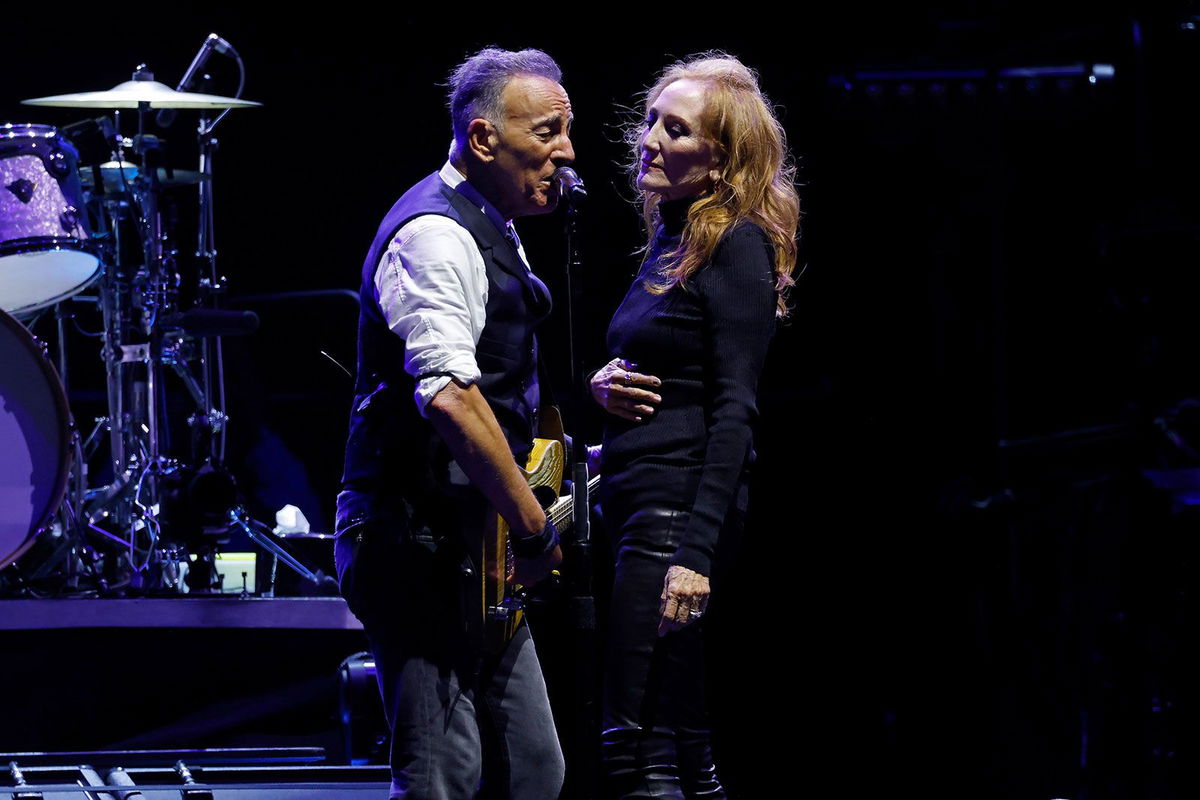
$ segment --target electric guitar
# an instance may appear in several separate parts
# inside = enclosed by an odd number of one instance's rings
[[[523,616],[523,587],[508,582],[514,571],[514,562],[509,540],[509,524],[497,513],[495,528],[484,536],[481,565],[484,646],[494,653],[504,647],[516,632]],[[571,494],[559,495],[565,467],[565,449],[561,440],[535,438],[532,450],[522,471],[528,484],[560,534],[569,530],[574,521],[574,504]],[[589,478],[588,491],[593,492],[599,481],[599,475]]]

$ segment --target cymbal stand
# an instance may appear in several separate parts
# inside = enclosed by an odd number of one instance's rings
[[[133,195],[132,187],[127,184],[123,193],[101,195],[100,213],[107,222],[109,235],[104,254],[105,267],[100,281],[99,304],[103,327],[101,355],[105,365],[108,417],[98,421],[98,427],[106,426],[109,436],[109,466],[112,472],[112,483],[89,493],[92,502],[85,515],[85,522],[91,530],[128,548],[133,547],[133,537],[126,541],[95,524],[109,518],[119,530],[132,529],[133,521],[127,505],[120,501],[132,477],[141,448],[134,418],[127,406],[126,375],[124,344],[131,336],[130,302],[133,283],[124,260],[121,224],[133,210],[130,201]],[[124,140],[120,133],[120,111],[114,114],[116,133],[113,144],[115,160],[124,165]],[[85,442],[84,457],[93,453],[97,430]]]
[[[134,149],[142,158],[143,167],[134,182],[144,255],[144,268],[138,275],[143,281],[140,302],[133,310],[139,311],[139,335],[147,340],[142,344],[122,348],[124,360],[143,362],[145,366],[145,385],[143,393],[135,390],[135,402],[144,417],[145,455],[129,502],[137,519],[131,529],[131,560],[136,571],[141,574],[167,554],[158,551],[161,494],[159,480],[176,471],[180,464],[164,455],[166,420],[160,418],[164,389],[162,374],[165,353],[177,351],[177,334],[168,335],[159,321],[176,307],[178,282],[174,261],[174,251],[164,247],[165,237],[159,205],[160,190],[158,160],[162,145],[159,138],[145,133],[145,121],[150,111],[150,104],[142,102],[138,109],[138,134],[134,139]],[[141,564],[136,561],[138,521],[147,537],[146,556]],[[149,582],[152,588],[158,588],[159,581],[151,575]],[[138,581],[145,586],[145,578]]]
[[[159,191],[157,157],[162,142],[145,131],[145,120],[151,105],[143,101],[138,107],[138,131],[130,143],[134,152],[141,156],[144,167],[129,187],[143,250],[143,265],[131,276],[122,263],[119,222],[124,209],[119,200],[108,204],[114,235],[111,275],[102,283],[101,304],[105,330],[104,357],[107,367],[113,481],[109,486],[96,491],[86,521],[91,530],[128,546],[130,564],[136,574],[145,570],[153,560],[159,533],[159,477],[174,471],[176,464],[163,456],[160,399],[162,389],[161,368],[164,335],[156,320],[168,311],[173,300],[171,257],[163,248],[164,235],[158,201]],[[127,541],[95,523],[111,518],[118,530],[129,532]],[[133,79],[152,80],[153,76],[140,64]],[[138,562],[139,533],[146,537],[145,558]],[[135,363],[144,366],[143,378],[140,382],[130,371]]]
[[[198,185],[199,199],[199,216],[196,256],[208,264],[207,275],[200,276],[198,283],[198,303],[206,303],[213,310],[220,308],[220,298],[227,290],[226,280],[218,273],[215,234],[213,160],[219,143],[212,132],[230,111],[227,107],[210,121],[207,113],[202,111],[197,131],[200,181]],[[202,348],[204,407],[191,424],[207,434],[208,457],[215,467],[222,465],[225,459],[227,422],[222,343],[220,336],[204,337]],[[239,81],[234,97],[240,99],[245,86],[245,64],[236,48],[213,32],[204,43],[234,58],[238,67]],[[202,55],[198,55],[179,86],[183,89]]]
[[[214,206],[214,157],[220,141],[213,135],[216,127],[231,109],[226,108],[211,119],[202,111],[197,131],[200,175],[196,256],[207,264],[206,274],[198,276],[197,303],[217,311],[221,305],[221,297],[228,291],[228,281],[218,272]],[[223,467],[226,449],[227,421],[222,339],[220,335],[202,336],[202,408],[188,422],[207,444],[206,460],[217,470]],[[269,526],[251,517],[243,508],[235,506],[226,512],[229,526],[240,530],[257,545],[304,578],[317,584],[322,578],[293,556],[276,540]],[[233,97],[241,98],[245,83],[245,66],[237,50],[221,39],[222,49],[235,59],[239,70],[239,84]],[[199,459],[202,450],[198,447],[192,458]],[[220,38],[211,33],[209,41]],[[269,593],[274,591],[273,576]]]
[[[129,296],[129,286],[123,258],[121,223],[130,208],[127,198],[131,196],[131,186],[125,185],[126,192],[118,195],[102,194],[102,212],[109,223],[111,235],[99,296],[104,335],[102,355],[106,368],[106,384],[109,410],[108,425],[110,437],[110,465],[115,481],[126,471],[126,451],[132,443],[129,439],[131,427],[125,418],[123,372],[121,357],[121,342],[126,338],[128,309],[123,307]],[[123,139],[120,134],[120,111],[114,113],[116,132],[114,154],[118,164],[124,165]],[[123,169],[119,174],[125,183],[125,174]],[[122,524],[128,524],[128,520],[118,520]]]
[[[198,129],[199,171],[202,177],[199,183],[199,218],[196,256],[208,265],[205,273],[198,278],[198,302],[214,309],[219,308],[221,295],[226,291],[225,279],[218,275],[215,237],[213,183],[213,159],[219,143],[213,135],[213,130],[224,114],[211,121],[202,113]],[[223,464],[225,456],[226,430],[225,395],[222,342],[218,335],[202,339],[202,381],[203,405],[200,413],[189,420],[189,424],[203,433],[207,444],[206,458],[215,466]]]

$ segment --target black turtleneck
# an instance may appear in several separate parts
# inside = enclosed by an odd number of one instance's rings
[[[661,275],[663,256],[679,245],[691,198],[659,204],[660,223],[638,276],[614,316],[606,335],[609,354],[637,363],[638,371],[659,377],[664,385],[655,391],[664,399],[655,414],[637,423],[608,415],[603,449],[601,500],[607,506],[629,512],[653,503],[691,508],[688,528],[671,561],[708,576],[718,534],[735,501],[753,455],[751,427],[757,415],[756,398],[757,383],[775,326],[775,302],[772,244],[759,226],[745,220],[729,229],[709,260],[686,284],[655,296],[645,289],[646,281]]]

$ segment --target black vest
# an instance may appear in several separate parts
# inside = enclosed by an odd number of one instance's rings
[[[390,514],[408,516],[430,503],[438,503],[449,491],[449,453],[427,420],[420,416],[414,399],[415,379],[404,370],[404,341],[388,328],[376,296],[374,278],[381,257],[402,225],[422,214],[446,215],[469,231],[485,263],[488,285],[485,325],[475,351],[481,377],[476,384],[491,406],[518,463],[523,465],[536,430],[539,395],[535,328],[550,312],[550,299],[543,284],[530,274],[512,243],[472,201],[449,186],[435,173],[415,185],[396,202],[381,224],[362,268],[356,390],[351,412],[339,515],[343,517],[341,506],[353,504],[363,515]]]

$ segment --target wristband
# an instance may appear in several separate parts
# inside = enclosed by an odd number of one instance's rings
[[[536,558],[548,554],[559,543],[559,535],[552,521],[547,517],[545,526],[540,533],[524,536],[510,536],[510,545],[514,556],[521,558]]]

